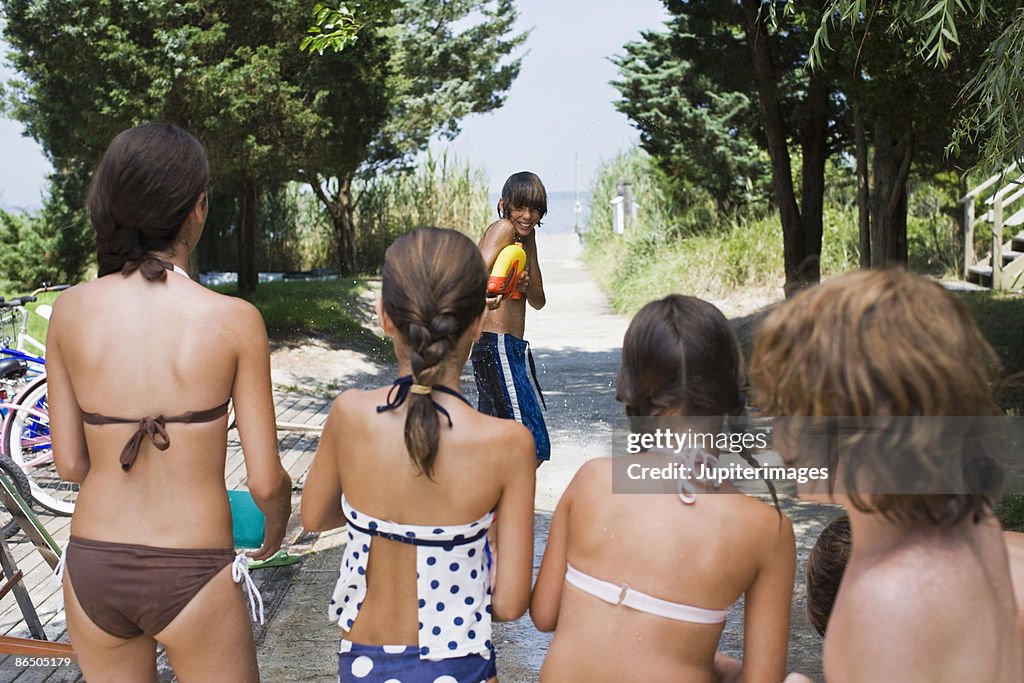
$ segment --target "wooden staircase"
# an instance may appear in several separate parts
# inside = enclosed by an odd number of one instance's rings
[[[1024,177],[1014,165],[1002,173],[993,176],[973,189],[960,199],[964,220],[964,279],[992,289],[1015,290],[1024,288],[1024,200]],[[978,258],[974,243],[975,230],[977,226],[991,224],[992,237],[990,248],[984,257]],[[985,212],[976,218],[976,207],[980,204]],[[1000,253],[1000,258],[992,259],[992,253]],[[1012,236],[1005,240],[1004,234],[1012,231]]]

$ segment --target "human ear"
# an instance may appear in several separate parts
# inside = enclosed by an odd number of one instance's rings
[[[198,198],[192,212],[194,219],[204,224],[209,212],[209,197],[207,192],[202,192]]]
[[[393,322],[384,310],[382,303],[382,298],[377,298],[375,306],[375,311],[381,326],[386,336],[393,338],[397,336],[397,331]]]

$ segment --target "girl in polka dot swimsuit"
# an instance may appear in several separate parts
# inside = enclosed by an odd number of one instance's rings
[[[422,683],[480,683],[497,680],[490,621],[517,619],[528,607],[532,566],[535,461],[532,435],[519,423],[478,414],[458,393],[461,371],[481,331],[487,276],[480,252],[466,236],[451,230],[424,228],[397,239],[386,252],[378,312],[384,331],[393,339],[400,375],[392,385],[370,391],[348,390],[334,401],[303,491],[301,512],[304,527],[317,532],[347,525],[347,540],[341,570],[328,611],[343,631],[339,654],[339,681]],[[496,517],[502,519],[497,552],[490,551],[487,532]],[[500,565],[490,567],[494,556],[501,556]]]
[[[794,535],[789,520],[771,505],[741,494],[727,480],[716,492],[734,495],[700,495],[716,491],[712,481],[697,479],[680,489],[676,480],[647,480],[637,492],[616,491],[631,465],[658,469],[669,465],[715,464],[714,451],[652,451],[590,460],[578,472],[558,503],[531,604],[531,615],[539,630],[556,632],[540,674],[541,683],[623,683],[661,681],[709,683],[716,679],[713,669],[719,641],[729,609],[744,595],[744,662],[740,680],[779,683],[785,675],[795,561]],[[634,317],[624,339],[615,397],[625,405],[633,432],[650,432],[657,427],[718,433],[724,417],[744,411],[742,355],[728,322],[717,308],[697,298],[674,295],[647,305]]]

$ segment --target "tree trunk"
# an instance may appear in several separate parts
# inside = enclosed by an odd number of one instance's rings
[[[354,206],[351,196],[353,175],[337,177],[338,190],[330,195],[323,188],[319,177],[313,175],[311,186],[321,203],[327,211],[332,221],[335,253],[334,260],[341,276],[347,276],[355,274],[357,270],[356,257],[357,256],[354,214]]]
[[[799,276],[803,283],[817,283],[820,279],[820,258],[822,243],[825,178],[825,167],[828,155],[827,139],[829,90],[821,80],[811,73],[809,77],[807,100],[808,117],[802,130],[802,182],[800,215],[803,227],[803,259],[799,266]]]
[[[857,198],[860,256],[860,268],[870,268],[872,263],[869,177],[868,176],[868,149],[865,128],[862,114],[858,106],[854,106],[853,111],[856,158]]]
[[[238,286],[240,294],[247,295],[254,293],[258,282],[258,273],[256,261],[256,241],[258,217],[258,191],[256,186],[251,180],[245,180],[242,184],[239,200],[238,263]]]
[[[772,169],[773,188],[782,223],[785,278],[785,293],[787,297],[812,282],[805,279],[804,270],[806,257],[803,225],[793,185],[791,164],[777,94],[777,84],[768,37],[767,27],[761,14],[761,0],[743,0],[744,25],[747,41],[752,53],[762,126],[765,132]]]
[[[873,165],[873,187],[871,195],[871,267],[885,267],[907,263],[907,183],[913,154],[914,136],[912,129],[898,132],[891,130],[885,123],[879,122],[873,126],[873,134],[875,150]]]

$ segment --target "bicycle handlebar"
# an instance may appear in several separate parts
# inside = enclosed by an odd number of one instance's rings
[[[55,292],[64,291],[72,286],[68,284],[50,285],[43,284],[43,286],[33,291],[32,294],[33,296],[40,293],[45,292]]]
[[[8,301],[4,301],[0,298],[0,308],[15,308],[23,306],[28,303],[36,302],[37,298],[36,296],[27,296],[17,297]]]

